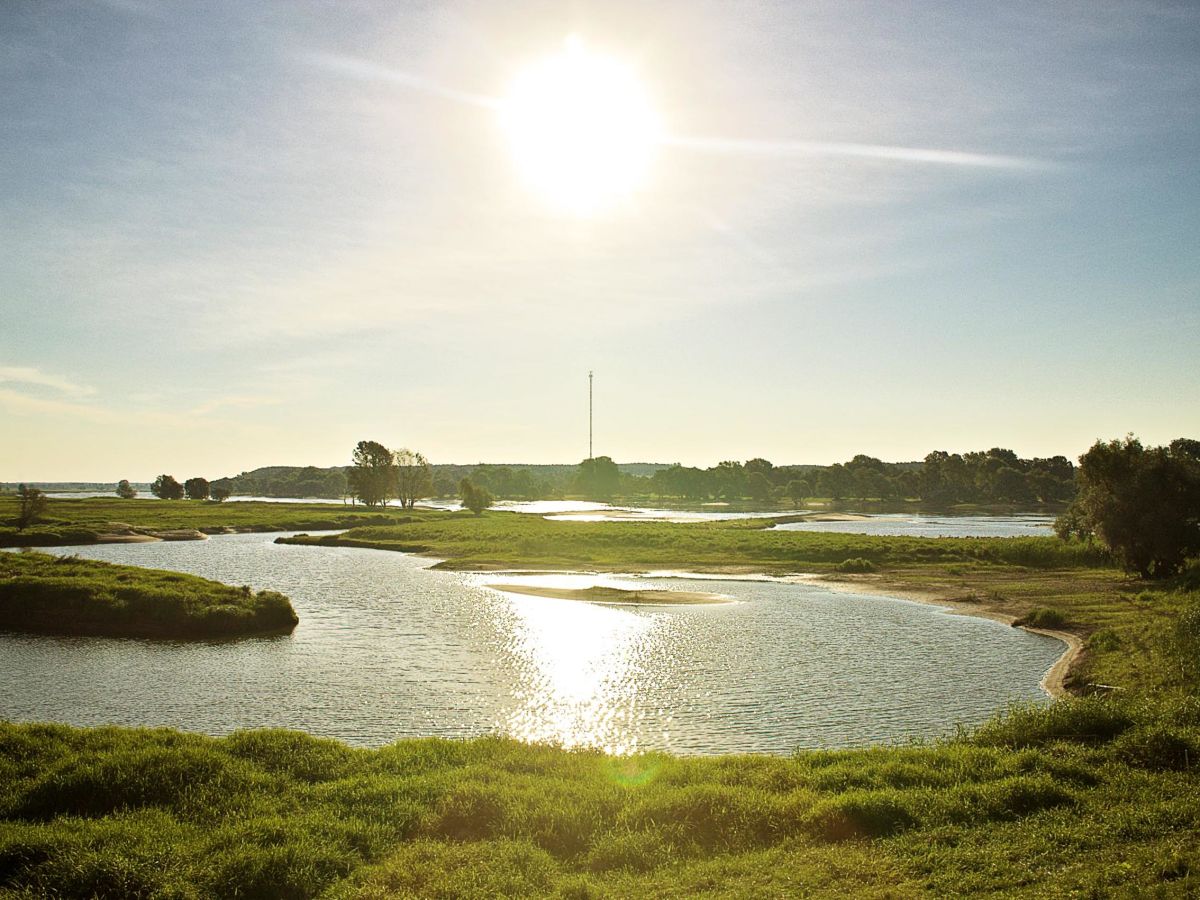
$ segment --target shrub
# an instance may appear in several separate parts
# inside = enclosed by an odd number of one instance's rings
[[[1055,629],[1060,628],[1068,624],[1068,618],[1059,610],[1046,607],[1040,607],[1034,609],[1014,622],[1014,626],[1025,626],[1048,629]]]
[[[873,562],[865,558],[859,557],[846,559],[836,566],[836,571],[844,573],[868,573],[873,572],[877,569]]]

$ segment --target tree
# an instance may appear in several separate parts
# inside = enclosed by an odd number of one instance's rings
[[[751,499],[761,502],[770,498],[773,492],[773,486],[766,474],[761,471],[754,471],[749,474],[745,480],[745,488],[748,495]]]
[[[361,502],[369,506],[385,506],[395,494],[395,472],[392,452],[380,443],[372,441],[359,441],[352,454],[352,466],[347,474],[348,486],[351,493]]]
[[[48,499],[40,489],[31,487],[21,484],[18,489],[18,507],[17,530],[22,531],[30,525],[35,523],[40,516],[44,513],[48,505]]]
[[[470,510],[477,516],[481,515],[482,511],[493,504],[493,498],[490,492],[485,488],[475,485],[470,478],[463,478],[459,484],[459,494],[461,505],[465,508]]]
[[[413,509],[417,500],[430,496],[433,491],[433,484],[430,464],[421,453],[403,448],[395,452],[394,456],[396,495],[404,508]]]
[[[162,474],[156,478],[152,485],[151,490],[152,494],[160,499],[169,500],[175,500],[182,499],[184,495],[184,487],[172,475]]]
[[[131,483],[127,479],[123,479],[117,484],[115,492],[118,497],[122,499],[132,499],[136,497],[138,493],[136,489],[132,487]]]
[[[574,491],[592,500],[609,500],[617,493],[620,482],[619,469],[612,459],[606,456],[584,459],[579,465],[574,480]]]
[[[794,508],[798,508],[811,493],[811,488],[808,482],[802,479],[790,480],[786,487],[786,493],[789,498],[793,502]]]
[[[189,500],[207,500],[210,495],[210,484],[207,479],[198,476],[187,479],[184,484],[184,488],[186,495]]]
[[[231,488],[225,483],[220,485],[212,486],[210,490],[210,498],[218,502],[223,502],[231,496],[232,492]]]
[[[1069,509],[1055,524],[1060,537],[1097,538],[1128,570],[1144,578],[1169,576],[1178,572],[1190,557],[1200,553],[1200,462],[1183,438],[1168,447],[1145,448],[1131,434],[1124,439],[1097,443],[1081,457],[1078,471],[1079,493]]]

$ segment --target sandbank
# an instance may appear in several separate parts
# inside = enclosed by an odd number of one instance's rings
[[[499,591],[550,598],[614,604],[669,605],[682,604],[706,604],[735,602],[730,597],[714,593],[694,591],[674,591],[657,589],[635,590],[601,586],[574,589],[500,583],[492,583],[485,586]]]

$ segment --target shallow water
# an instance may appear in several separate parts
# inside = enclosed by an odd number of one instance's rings
[[[959,516],[904,514],[880,514],[853,521],[814,521],[787,523],[775,526],[775,530],[786,530],[925,537],[1002,537],[1047,536],[1053,534],[1054,517],[1040,514]]]
[[[485,587],[489,581],[545,583],[545,576],[449,573],[428,570],[429,560],[386,551],[276,545],[272,535],[244,534],[197,542],[86,546],[59,550],[90,558],[184,571],[232,583],[280,590],[291,596],[302,621],[293,636],[227,642],[169,643],[95,638],[59,638],[0,633],[0,718],[92,724],[163,725],[216,734],[247,727],[278,726],[373,746],[411,735],[468,736],[491,733],[620,752],[656,748],[680,753],[789,752],[798,747],[848,746],[949,733],[958,724],[979,723],[1012,700],[1046,700],[1038,681],[1064,649],[1057,640],[916,603],[840,593],[813,584],[683,577],[575,576],[567,586],[598,584],[720,592],[738,602],[703,606],[619,606],[507,594]]]

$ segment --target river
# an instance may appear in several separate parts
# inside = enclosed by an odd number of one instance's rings
[[[618,606],[504,593],[488,583],[539,580],[533,576],[468,574],[430,570],[428,559],[388,551],[277,545],[272,534],[218,536],[202,542],[95,545],[55,550],[83,557],[188,572],[238,585],[281,590],[292,598],[301,620],[293,636],[196,643],[53,637],[0,633],[0,718],[96,724],[162,725],[215,734],[248,727],[287,727],[370,747],[412,736],[464,737],[492,733],[619,752],[658,749],[685,754],[740,752],[788,753],[799,747],[840,747],[938,736],[985,719],[1012,701],[1046,701],[1038,682],[1064,649],[1059,641],[979,618],[954,615],[934,606],[831,591],[817,584],[679,577],[588,576],[573,582],[720,592],[735,602],[710,605]]]

